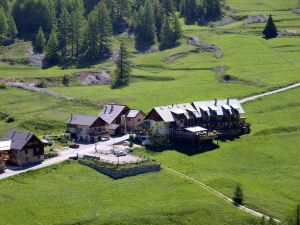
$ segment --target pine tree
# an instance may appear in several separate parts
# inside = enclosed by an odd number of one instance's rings
[[[162,5],[159,0],[154,0],[153,3],[153,10],[155,23],[156,33],[157,39],[160,40],[160,37],[162,26],[164,15],[165,13]]]
[[[87,49],[85,53],[86,57],[90,59],[94,59],[98,57],[97,44],[97,26],[94,15],[92,14],[91,13],[88,17],[88,21],[87,26],[85,30],[85,41],[86,49]]]
[[[153,7],[149,0],[147,0],[145,4],[145,7],[140,7],[140,9],[138,15],[138,23],[136,31],[136,48],[140,50],[142,50],[150,48],[155,42],[156,37],[155,30],[155,22],[154,18]]]
[[[95,19],[97,27],[97,31],[98,51],[99,56],[102,57],[102,58],[111,53],[111,39],[110,39],[112,35],[112,25],[108,10],[104,2],[100,2],[97,6],[95,10]]]
[[[236,203],[241,205],[241,203],[242,205],[244,200],[243,191],[240,185],[237,185],[235,189],[234,194],[233,201]]]
[[[164,50],[170,48],[172,48],[174,45],[174,41],[173,32],[170,25],[169,17],[165,17],[163,24],[161,35],[161,39],[159,47],[160,50]]]
[[[33,44],[35,51],[40,52],[38,53],[43,53],[44,50],[46,45],[46,41],[45,38],[44,33],[41,27],[40,27],[35,39],[34,43]]]
[[[196,0],[185,0],[185,7],[184,5],[185,13],[184,11],[185,17],[185,22],[188,26],[189,25],[195,24],[195,23],[198,19],[198,6]]]
[[[116,63],[116,68],[114,81],[112,87],[115,88],[130,84],[129,83],[132,67],[132,65],[129,59],[129,53],[126,47],[126,45],[124,41],[122,41],[120,47],[119,55],[118,59]]]
[[[18,32],[17,29],[15,22],[12,16],[9,16],[8,25],[8,32],[7,32],[10,38],[15,38]]]
[[[277,37],[277,35],[278,35],[276,26],[272,18],[272,15],[270,15],[264,30],[263,33],[265,39],[271,39]]]
[[[70,20],[70,16],[66,7],[62,7],[61,13],[59,18],[58,29],[58,37],[59,47],[61,50],[62,56],[65,56],[67,53],[67,49],[69,33]]]
[[[53,30],[50,35],[47,45],[46,53],[46,57],[50,62],[55,63],[58,61],[59,56],[58,52],[59,50],[59,46],[56,33],[55,30]]]
[[[76,10],[72,15],[72,30],[73,36],[72,34],[73,39],[72,44],[73,45],[75,45],[75,54],[77,58],[79,55],[80,50],[83,36],[83,29],[82,29],[84,22],[84,18],[80,11],[78,10]],[[73,54],[73,49],[74,47],[72,46],[72,56]]]
[[[182,36],[182,34],[181,25],[179,20],[176,14],[174,16],[174,40],[175,38],[174,43],[175,45],[179,45],[180,44],[180,40]]]
[[[4,35],[7,33],[8,29],[7,19],[4,12],[2,8],[0,10],[0,40],[2,44],[3,36]]]

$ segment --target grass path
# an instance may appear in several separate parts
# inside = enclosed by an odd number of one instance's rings
[[[175,170],[162,165],[162,168],[177,175],[177,176],[189,181],[190,181],[195,184],[212,193],[221,198],[227,202],[236,206],[241,210],[252,215],[260,218],[265,217],[266,219],[270,219],[270,217],[264,214],[251,209],[241,205],[237,204],[230,198],[221,193],[207,185],[191,177],[179,172]],[[277,219],[274,219],[276,223],[281,223],[281,221]]]
[[[271,95],[282,92],[299,87],[300,87],[300,82],[299,82],[297,83],[296,83],[292,85],[286,86],[288,87],[281,88],[271,91],[260,94],[254,95],[244,98],[240,99],[239,101],[240,103],[244,103],[255,100],[262,97]]]

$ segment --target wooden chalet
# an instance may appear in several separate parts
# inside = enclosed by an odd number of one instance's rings
[[[144,118],[145,118],[145,113],[142,111],[138,109],[130,109],[128,106],[124,105],[109,104],[108,106],[107,104],[99,115],[100,118],[104,120],[107,124],[106,128],[112,136],[113,135],[123,133],[133,132],[133,131],[137,130],[137,127],[142,123]]]
[[[44,161],[44,146],[40,139],[35,135],[29,132],[24,132],[12,131],[7,133],[4,137],[0,139],[0,157],[2,160],[2,166],[4,161],[8,161],[13,163],[19,166],[22,166],[34,163],[39,163]]]
[[[189,146],[194,149],[199,148],[205,148],[211,144],[219,135],[238,135],[249,132],[249,126],[246,122],[246,118],[241,116],[245,112],[237,99],[228,99],[226,100],[203,101],[190,103],[169,105],[165,106],[156,107],[151,110],[145,118],[145,121],[159,122],[163,122],[163,128],[160,129],[159,134],[167,137],[173,144],[180,145]]]
[[[71,135],[71,137],[77,141],[82,142],[94,143],[100,141],[102,136],[107,135],[108,133],[105,128],[107,124],[104,120],[99,117],[90,116],[84,115],[71,115],[71,118],[67,121],[66,122],[67,126],[67,130]]]

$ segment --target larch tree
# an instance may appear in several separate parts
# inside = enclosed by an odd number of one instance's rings
[[[56,32],[57,31],[53,30],[50,35],[47,45],[46,54],[46,58],[52,63],[54,63],[58,61],[59,57],[58,50],[59,52],[59,46],[57,37]]]
[[[174,42],[175,46],[178,46],[180,44],[180,40],[182,36],[182,31],[180,22],[178,17],[175,13],[174,15],[174,19],[173,17],[174,23]]]
[[[127,85],[129,84],[131,72],[132,70],[132,64],[130,60],[129,59],[129,53],[126,47],[126,45],[124,41],[122,41],[120,47],[118,60],[116,62],[116,66],[115,75],[113,83],[112,88],[116,88]]]
[[[8,30],[7,32],[10,38],[15,38],[17,36],[18,32],[15,22],[12,16],[9,16],[8,23]]]
[[[269,39],[276,38],[278,34],[276,25],[275,24],[273,20],[272,15],[269,15],[269,17],[266,25],[263,31],[263,34],[265,39]]]
[[[170,48],[172,48],[174,45],[174,37],[172,29],[170,23],[169,17],[167,15],[164,20],[162,28],[161,37],[159,48],[160,50],[164,50]]]
[[[0,40],[2,44],[3,36],[7,33],[8,29],[8,26],[7,19],[4,12],[2,8],[0,10]]]
[[[37,34],[34,43],[33,41],[33,45],[35,50],[36,51],[40,53],[44,53],[43,52],[45,49],[46,45],[46,41],[44,33],[41,27],[40,27]]]
[[[63,55],[64,57],[67,53],[67,49],[69,33],[70,21],[70,16],[66,7],[63,7],[61,11],[61,13],[59,17],[58,30],[58,39],[59,47],[61,50],[62,57]]]

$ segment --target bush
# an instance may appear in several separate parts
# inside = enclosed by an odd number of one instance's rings
[[[3,90],[7,88],[6,84],[4,83],[0,83],[0,90]]]
[[[39,81],[35,86],[35,87],[40,88],[46,88],[47,86],[47,84],[43,81]]]
[[[7,123],[11,123],[15,121],[15,118],[11,116],[8,116],[6,120]]]
[[[62,80],[62,84],[65,86],[69,86],[70,80],[69,76],[65,75],[64,75]]]
[[[235,189],[234,194],[233,201],[237,204],[242,205],[244,200],[243,191],[240,185],[238,184]]]

